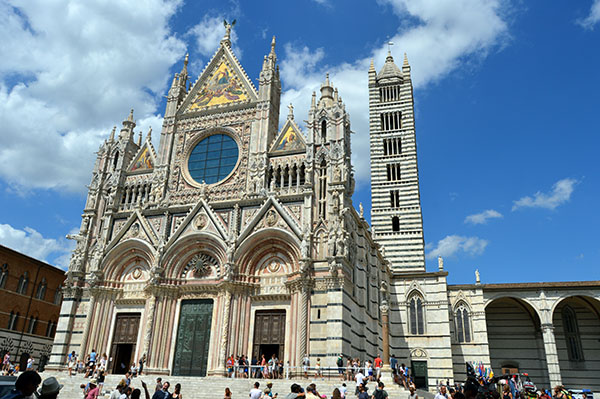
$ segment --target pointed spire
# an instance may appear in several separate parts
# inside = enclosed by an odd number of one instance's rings
[[[142,142],[142,131],[140,131],[138,137],[138,146],[140,146],[141,148]]]
[[[369,72],[375,72],[374,62],[373,57],[370,62]]]
[[[334,101],[337,101],[335,102],[339,101],[338,89],[336,87],[334,90]]]
[[[134,122],[133,115],[134,110],[133,107],[130,111],[129,115],[128,116],[127,121],[132,122]]]
[[[407,59],[407,55],[405,52],[404,55],[403,67],[408,66],[409,66],[408,57]]]
[[[403,74],[407,77],[411,76],[410,75],[411,68],[408,61],[407,55],[408,54],[404,53],[404,57],[402,69]]]
[[[133,109],[131,109],[129,114],[127,118],[123,121],[123,129],[128,130],[133,133],[133,129],[136,125],[133,115]]]
[[[109,141],[112,142],[114,141],[116,129],[116,126],[113,126],[110,136]]]
[[[293,108],[294,108],[291,102],[288,107],[289,111],[288,118],[288,120],[292,120],[294,119]]]
[[[312,94],[311,105],[311,109],[314,109],[316,106],[316,93],[314,90]]]
[[[186,53],[184,60],[184,66],[182,70],[182,73],[186,73],[187,75],[187,67],[189,59],[189,53]]]
[[[149,130],[146,137],[146,141],[151,141],[152,128],[150,125]]]
[[[276,40],[275,34],[272,38],[271,47],[271,54],[275,54],[275,50]]]

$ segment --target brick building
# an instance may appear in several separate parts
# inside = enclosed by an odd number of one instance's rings
[[[47,362],[51,351],[62,300],[61,290],[65,277],[64,271],[55,267],[8,248],[0,244],[0,355],[3,359],[6,352],[10,353],[12,362],[18,362],[23,370],[30,355],[34,358],[36,368],[43,368]]]

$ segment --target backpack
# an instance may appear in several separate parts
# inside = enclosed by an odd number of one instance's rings
[[[337,361],[337,365],[338,367],[342,367],[343,366],[343,362],[342,358],[338,358]]]
[[[384,390],[377,389],[374,391],[374,395],[375,399],[384,399],[388,396],[386,391]]]

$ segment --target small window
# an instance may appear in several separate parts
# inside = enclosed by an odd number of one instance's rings
[[[57,305],[61,303],[62,299],[62,285],[63,284],[59,285],[55,292],[54,299],[53,303]]]
[[[470,317],[469,310],[465,304],[461,303],[456,309],[455,315],[456,333],[457,341],[460,343],[467,343],[471,342],[471,338]]]
[[[20,312],[17,312],[11,311],[7,328],[10,330],[17,330],[18,325],[19,313]]]
[[[399,208],[400,206],[400,191],[398,190],[390,190],[390,206],[393,208]]]
[[[569,360],[578,362],[584,360],[580,335],[575,311],[570,306],[565,306],[562,311],[563,326],[566,344],[569,357]]]
[[[37,318],[32,316],[30,319],[29,323],[28,330],[27,330],[29,334],[35,334],[35,330],[37,325]]]
[[[326,143],[327,141],[327,124],[325,120],[323,120],[321,124],[321,135],[322,143]]]
[[[390,112],[382,113],[380,115],[381,131],[387,131],[400,130],[402,127],[402,114],[399,110],[394,112]]]
[[[38,285],[36,293],[36,298],[44,301],[46,292],[47,285],[46,280],[44,277],[41,282]]]
[[[387,181],[397,181],[401,180],[401,164],[399,163],[391,163],[386,165]]]
[[[393,216],[392,219],[392,231],[396,232],[400,231],[400,227],[399,218],[398,216]]]
[[[423,299],[418,295],[413,295],[409,301],[409,315],[410,333],[414,335],[424,335],[424,322]]]
[[[114,171],[117,167],[119,158],[119,152],[117,151],[116,150],[113,162],[113,169]]]
[[[28,272],[26,272],[20,277],[17,289],[17,293],[24,294],[24,296],[27,292],[27,290],[29,278]]]
[[[400,155],[402,150],[401,145],[401,138],[397,137],[393,138],[388,138],[383,140],[383,148],[384,154],[385,156],[396,155]]]

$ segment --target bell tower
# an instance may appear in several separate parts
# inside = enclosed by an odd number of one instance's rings
[[[394,62],[390,51],[383,67],[377,75],[372,61],[368,74],[369,78],[370,150],[371,163],[372,221],[373,235],[376,241],[383,246],[386,258],[390,261],[394,270],[403,271],[425,271],[424,244],[420,198],[414,115],[414,103],[410,67],[406,54],[401,70]]]

